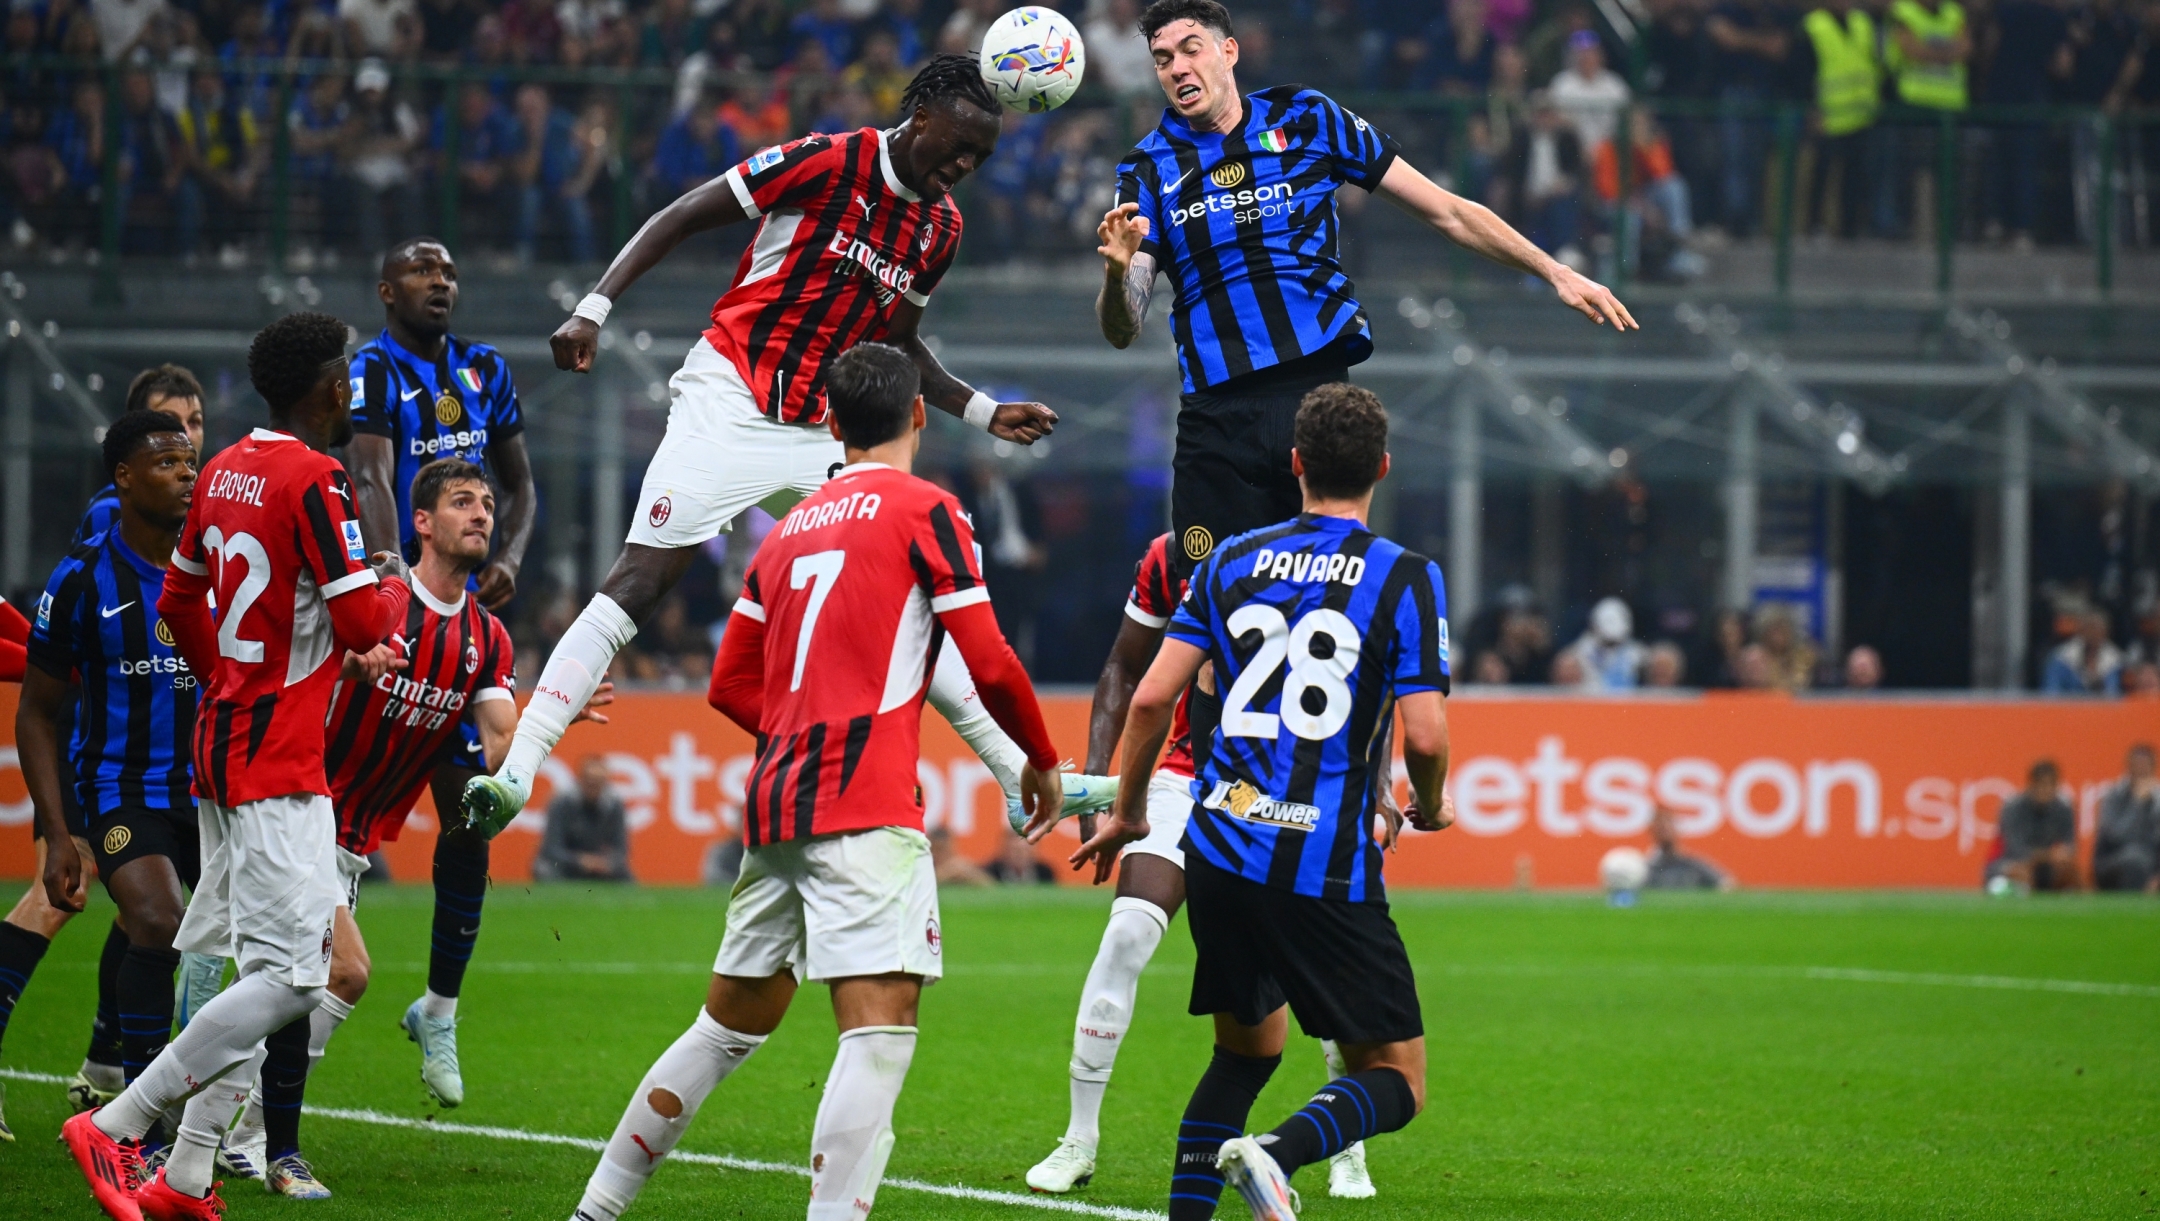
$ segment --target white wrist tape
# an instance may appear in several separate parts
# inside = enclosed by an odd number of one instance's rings
[[[572,312],[574,316],[591,320],[597,328],[603,326],[612,308],[612,299],[598,293],[591,293],[582,298]]]
[[[997,401],[981,391],[975,391],[965,408],[963,414],[964,420],[971,425],[987,431],[999,405]]]

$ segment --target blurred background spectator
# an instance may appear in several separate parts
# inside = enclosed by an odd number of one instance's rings
[[[1644,887],[1648,889],[1712,889],[1727,891],[1736,889],[1737,884],[1727,872],[1708,860],[1680,852],[1674,813],[1663,807],[1658,807],[1653,814],[1650,828],[1653,846],[1648,856],[1648,872]]]
[[[1880,655],[1873,647],[1859,644],[1848,652],[1843,669],[1843,685],[1847,690],[1864,692],[1878,690],[1883,684],[1883,667]]]
[[[1583,669],[1585,686],[1592,691],[1632,690],[1640,684],[1646,649],[1633,635],[1633,615],[1626,603],[1617,597],[1605,597],[1592,607],[1586,632],[1569,648]]]
[[[1000,884],[1017,884],[1030,885],[1055,883],[1056,874],[1052,867],[1040,859],[1031,845],[1019,835],[1008,834],[998,857],[993,860],[984,868],[988,875]]]
[[[606,762],[603,756],[591,755],[580,762],[575,789],[556,795],[547,807],[546,826],[532,872],[537,880],[588,880],[629,881],[627,825],[624,808],[609,779]]]
[[[1998,855],[1986,865],[1985,877],[1992,885],[1999,879],[2018,887],[2035,891],[2080,889],[2075,812],[2061,794],[2060,770],[2052,760],[2042,759],[2030,767],[2026,789],[2003,804],[1997,823]]]
[[[2160,889],[2160,785],[2155,778],[2155,754],[2150,744],[2138,744],[2128,752],[2125,776],[2109,789],[2100,800],[2092,866],[2093,884],[2101,890],[2138,892]]]

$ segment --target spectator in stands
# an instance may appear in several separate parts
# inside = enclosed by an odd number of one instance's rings
[[[1847,238],[1856,237],[1870,204],[1883,70],[1877,26],[1871,14],[1854,0],[1827,0],[1805,16],[1795,48],[1812,78],[1816,136],[1813,166],[1807,191],[1808,222],[1812,232],[1824,236],[1833,231],[1829,218],[1830,182],[1837,180],[1837,231]]]
[[[532,867],[535,880],[584,880],[631,881],[628,863],[628,832],[624,806],[609,780],[605,759],[599,755],[587,756],[579,766],[576,789],[556,795],[548,806],[542,842]]]
[[[1813,684],[1819,651],[1800,629],[1795,613],[1788,607],[1772,603],[1763,606],[1756,615],[1756,639],[1771,667],[1771,685],[1787,692],[1809,689]]]
[[[1589,675],[1582,658],[1572,650],[1564,650],[1553,656],[1548,673],[1548,683],[1555,688],[1580,690],[1588,685]]]
[[[1594,152],[1613,139],[1619,119],[1631,96],[1627,82],[1606,66],[1603,46],[1595,32],[1586,29],[1577,31],[1569,38],[1567,67],[1553,78],[1548,89],[1550,99],[1571,124],[1583,151]]]
[[[1761,643],[1748,643],[1736,652],[1733,670],[1734,686],[1742,690],[1762,691],[1778,689],[1778,671],[1768,650]]]
[[[1732,891],[1738,886],[1729,874],[1707,859],[1680,852],[1675,817],[1671,810],[1660,806],[1654,811],[1651,824],[1652,849],[1648,856],[1648,871],[1644,889],[1698,890],[1709,889]]]
[[[1728,608],[1718,611],[1712,618],[1709,630],[1698,644],[1700,654],[1693,669],[1705,677],[1705,685],[1712,688],[1731,688],[1739,686],[1739,655],[1747,643],[1746,619],[1740,611]]]
[[[365,61],[355,74],[351,119],[340,140],[340,161],[344,178],[350,185],[350,200],[357,219],[353,228],[362,254],[377,254],[387,248],[390,233],[410,234],[423,229],[421,189],[411,160],[422,136],[421,120],[404,101],[391,97],[389,71],[378,61]]]
[[[1986,877],[1990,882],[1999,877],[2031,890],[2079,890],[2075,812],[2061,794],[2060,770],[2051,759],[2043,759],[2031,765],[2026,790],[2003,803],[1996,832],[2001,846],[1998,856],[1987,864]]]
[[[123,249],[130,254],[165,254],[172,246],[177,197],[187,167],[186,152],[173,116],[156,105],[154,78],[148,70],[132,66],[121,78],[122,111],[119,132],[124,219]]]
[[[126,58],[137,47],[153,18],[166,11],[166,0],[90,0],[89,11],[97,30],[100,49],[107,62],[116,63]]]
[[[1628,249],[1637,261],[1659,269],[1664,279],[1689,280],[1707,271],[1705,259],[1686,245],[1693,233],[1691,198],[1687,181],[1678,174],[1670,143],[1644,107],[1634,107],[1628,113],[1632,169]],[[1610,209],[1619,202],[1620,191],[1618,140],[1609,140],[1596,148],[1592,179],[1600,200]]]
[[[1109,0],[1094,6],[1082,30],[1087,57],[1087,80],[1100,82],[1118,99],[1152,101],[1160,96],[1160,87],[1156,79],[1152,55],[1138,28],[1139,6],[1136,0]]]
[[[855,57],[855,27],[841,11],[840,0],[810,0],[789,24],[790,37],[799,45],[804,40],[814,41],[822,46],[827,64],[836,69],[852,62]]]
[[[1430,46],[1423,85],[1449,97],[1482,97],[1493,84],[1494,62],[1500,43],[1490,27],[1488,0],[1451,0],[1443,16],[1433,22],[1426,39]]]
[[[337,0],[337,16],[345,26],[345,45],[354,55],[402,60],[409,58],[420,48],[421,24],[416,0]]]
[[[889,122],[898,114],[901,95],[914,74],[909,65],[900,58],[900,38],[890,28],[874,28],[864,37],[862,57],[848,65],[842,74],[842,85],[863,90],[879,123]],[[1089,64],[1091,69],[1097,66],[1091,46]]]
[[[656,210],[708,180],[723,174],[741,159],[744,149],[733,128],[720,121],[718,106],[709,100],[693,106],[661,132],[650,169],[648,208]]]
[[[1956,0],[1893,0],[1886,13],[1885,44],[1896,97],[1902,105],[1924,112],[1958,114],[1969,108],[1968,64],[1973,48],[1964,7]],[[1940,157],[1939,141],[1946,137],[1938,122],[1930,117],[1904,125],[1901,146],[1904,159],[1895,186],[1914,235],[1933,231],[1943,193],[1957,191],[1957,182],[1943,183],[1935,180]],[[1921,191],[1921,182],[1929,183],[1929,191]]]
[[[546,87],[535,82],[520,86],[515,96],[517,139],[509,159],[518,197],[516,253],[521,262],[529,263],[535,258],[543,214],[552,214],[561,229],[564,250],[571,262],[586,263],[596,257],[590,204],[577,182],[586,155],[573,137],[576,121],[569,112],[552,104]]]
[[[2160,697],[2160,666],[2152,662],[2138,662],[2124,667],[2122,681],[2123,693],[2126,697],[2145,699]]]
[[[254,114],[228,95],[221,72],[207,64],[193,72],[187,104],[174,115],[187,174],[177,188],[178,248],[183,255],[195,256],[207,220],[211,239],[220,245],[220,263],[237,267],[244,257],[240,244],[252,230],[255,189],[267,162],[268,147],[260,138]]]
[[[1494,649],[1518,684],[1536,684],[1546,681],[1552,663],[1553,653],[1549,621],[1526,589],[1520,586],[1512,586],[1501,591],[1497,634]]]
[[[2160,784],[2155,777],[2155,752],[2149,744],[2133,745],[2126,760],[2126,775],[2101,797],[2098,814],[2098,827],[2093,852],[2092,874],[2095,885],[2103,891],[2160,891]]]
[[[978,887],[992,885],[993,879],[986,870],[959,852],[949,828],[942,824],[928,829],[927,836],[931,850],[934,877],[939,887],[952,886]]]
[[[338,71],[321,74],[295,97],[286,119],[289,144],[288,179],[293,230],[301,236],[303,248],[312,250],[313,243],[331,244],[334,234],[347,233],[357,217],[346,190],[340,189],[336,180],[339,149],[347,137],[353,114],[347,95],[347,77]]]
[[[2068,23],[2068,53],[2050,64],[2058,78],[2054,90],[2057,101],[2075,106],[2119,110],[2133,91],[2144,59],[2139,22],[2119,0],[2090,0],[2072,7]],[[2072,195],[2078,241],[2092,243],[2097,232],[2104,142],[2095,125],[2080,122],[2071,128],[2073,164]],[[2119,225],[2132,211],[2119,196],[2114,210]]]
[[[426,58],[439,63],[453,63],[462,58],[472,34],[485,10],[484,0],[417,0],[422,32],[422,54]]]
[[[1632,611],[1622,599],[1608,596],[1594,605],[1585,631],[1569,649],[1583,665],[1585,688],[1599,691],[1630,690],[1639,685],[1646,649],[1633,636]]]
[[[431,142],[438,159],[438,174],[454,173],[458,180],[461,209],[476,221],[474,232],[503,233],[516,205],[516,184],[513,177],[513,159],[522,142],[515,121],[480,82],[468,82],[456,94],[458,129],[455,165],[439,164],[445,150],[446,112],[438,107]]]
[[[940,30],[937,40],[938,51],[974,54],[979,52],[982,38],[989,26],[1006,8],[1005,0],[960,0]]]
[[[617,28],[625,21],[626,8],[622,0],[558,0],[554,9],[559,31],[558,53],[564,66],[577,67],[607,60],[606,49],[617,38]]]
[[[979,458],[958,482],[958,497],[972,519],[985,580],[1002,632],[1023,664],[1034,664],[1035,624],[1043,571],[1049,554],[1040,541],[1043,533],[1039,501],[1025,481],[1015,481],[993,460]]]
[[[2042,687],[2045,692],[2058,694],[2120,695],[2123,654],[2109,639],[2109,621],[2104,611],[2087,607],[2079,612],[2077,634],[2057,647],[2050,656],[2043,675]]]
[[[1645,658],[1642,685],[1647,688],[1671,689],[1683,686],[1686,678],[1686,657],[1684,651],[1672,641],[1660,641],[1649,648]]]
[[[1530,99],[1530,123],[1520,130],[1504,171],[1509,181],[1509,196],[1516,208],[1515,223],[1530,239],[1564,264],[1581,270],[1590,267],[1580,243],[1580,198],[1584,183],[1585,164],[1580,139],[1547,94],[1541,92]]]
[[[1474,684],[1491,685],[1507,685],[1511,680],[1510,669],[1498,652],[1491,649],[1483,649],[1476,653],[1471,670],[1470,682]]]
[[[1056,872],[1038,857],[1034,848],[1021,835],[1007,834],[999,856],[986,865],[986,871],[990,878],[1001,884],[1014,885],[1038,885],[1055,883]]]
[[[95,78],[86,75],[73,89],[72,105],[54,115],[44,138],[57,187],[52,211],[54,236],[73,244],[94,240],[103,199],[102,170],[105,154],[106,122],[106,94]]]
[[[499,14],[511,61],[520,64],[550,64],[556,62],[561,36],[561,24],[556,14],[554,0],[505,0]]]
[[[1712,7],[1703,27],[1710,43],[1717,98],[1722,105],[1718,125],[1722,189],[1716,199],[1716,220],[1736,238],[1751,235],[1758,220],[1757,195],[1764,175],[1770,128],[1760,109],[1775,97],[1792,42],[1779,13],[1765,0],[1721,0]]]
[[[1849,691],[1874,691],[1880,689],[1883,681],[1883,663],[1879,653],[1872,646],[1860,645],[1848,651],[1843,668],[1843,685]]]
[[[1983,24],[1975,59],[1986,64],[1980,99],[1991,107],[2038,107],[2051,102],[2051,68],[2069,62],[2067,7],[2051,0],[1995,0],[1991,19]],[[1985,236],[1993,242],[2007,238],[2018,252],[2030,251],[2038,218],[2043,158],[2048,132],[2046,123],[2036,120],[2011,120],[1993,125],[1988,131],[1981,204]]]
[[[1704,6],[1697,0],[1650,0],[1652,20],[1645,32],[1643,90],[1658,97],[1701,107],[1715,97],[1714,51],[1704,27]],[[1673,110],[1659,114],[1664,127],[1670,132],[1678,170],[1689,184],[1691,200],[1717,215],[1720,180],[1717,173],[1714,120],[1700,111]]]

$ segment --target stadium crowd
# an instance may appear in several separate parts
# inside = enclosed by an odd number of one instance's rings
[[[466,231],[509,257],[593,262],[609,233],[643,217],[752,150],[810,131],[846,130],[889,118],[913,69],[935,49],[973,49],[1002,0],[26,0],[10,7],[6,35],[6,216],[15,249],[95,247],[106,149],[117,144],[126,253],[246,261],[262,254],[274,207],[286,207],[298,259],[378,251],[389,234],[433,227],[453,178]],[[1243,60],[1256,79],[1298,80],[1355,99],[1456,187],[1491,204],[1547,248],[1585,266],[1624,223],[1642,275],[1689,278],[1724,241],[1773,228],[1779,165],[1795,167],[1799,227],[1818,234],[1924,240],[1947,215],[1962,237],[2011,245],[2093,240],[2109,177],[2121,240],[2151,241],[2146,169],[2160,152],[2160,128],[2100,121],[2160,103],[2160,5],[2138,0],[1821,0],[1655,0],[1633,17],[1577,0],[1256,0],[1236,6]],[[1093,0],[1078,11],[1089,50],[1088,83],[1074,105],[1048,118],[1014,117],[974,193],[972,261],[1091,249],[1119,151],[1162,105],[1132,0]],[[672,84],[620,88],[535,78],[560,68],[643,69]],[[1806,116],[1794,159],[1779,159],[1780,105]],[[288,202],[275,201],[270,161],[282,127],[289,151]],[[2082,107],[2077,118],[2001,111],[2000,107]],[[1946,164],[1956,178],[1949,210],[1931,178]],[[1973,113],[1949,138],[1939,121]]]

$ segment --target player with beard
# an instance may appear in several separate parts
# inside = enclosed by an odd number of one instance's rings
[[[367,658],[350,657],[328,713],[325,762],[338,823],[338,847],[352,881],[338,909],[327,995],[318,1008],[272,1035],[261,1074],[260,1098],[227,1140],[263,1170],[268,1191],[297,1199],[327,1198],[331,1195],[299,1152],[299,1127],[305,1080],[333,1034],[368,988],[371,965],[368,949],[354,918],[366,856],[398,835],[441,758],[462,746],[461,724],[470,724],[492,758],[499,758],[516,723],[514,653],[507,629],[468,590],[470,579],[488,560],[495,523],[495,496],[484,471],[474,463],[450,457],[420,467],[409,493],[418,555],[391,639]],[[593,704],[611,703],[610,685],[603,685]],[[588,709],[583,719],[607,720]]]
[[[1052,430],[1057,415],[1039,402],[998,403],[945,371],[918,332],[924,310],[958,250],[962,218],[950,192],[995,152],[1003,113],[972,55],[940,54],[916,74],[902,97],[903,122],[891,129],[811,136],[761,152],[662,209],[634,236],[551,341],[558,368],[584,373],[593,366],[600,330],[616,299],[688,236],[750,219],[761,223],[729,287],[712,308],[712,323],[674,376],[668,430],[649,465],[626,546],[596,595],[562,637],[540,675],[501,770],[466,785],[465,816],[493,833],[522,810],[542,763],[609,666],[687,569],[697,548],[755,504],[777,513],[823,486],[844,464],[843,446],[829,435],[824,373],[830,360],[863,340],[880,340],[905,352],[920,372],[926,402],[1008,441],[1029,445]],[[937,662],[929,698],[988,766],[1011,805],[1017,802],[1025,754],[987,715],[958,654],[947,648]],[[1069,807],[1103,809],[1115,791],[1107,778],[1066,777]]]
[[[179,948],[238,959],[239,979],[209,1003],[117,1099],[64,1123],[61,1134],[101,1207],[117,1221],[214,1221],[224,1213],[211,1179],[227,1103],[207,1088],[251,1059],[267,1035],[317,1007],[328,983],[334,914],[344,890],[323,760],[324,721],[343,651],[371,652],[392,629],[404,582],[370,568],[345,471],[329,452],[353,437],[342,321],[323,313],[295,313],[264,327],[249,347],[249,373],[272,421],[205,464],[157,606],[191,669],[203,683],[191,746],[203,874],[173,942]],[[168,1108],[188,1102],[169,1160],[141,1187],[140,1139]],[[67,894],[49,872],[46,887],[57,905]]]

